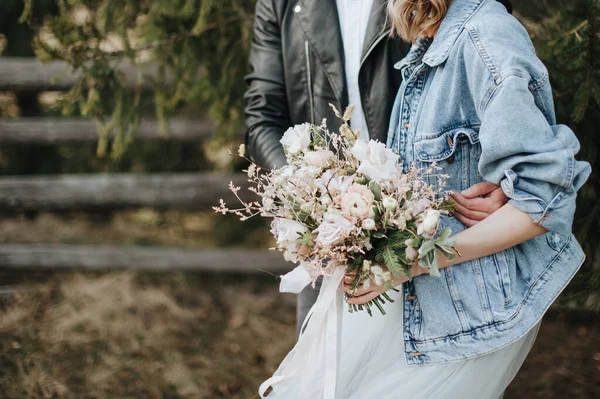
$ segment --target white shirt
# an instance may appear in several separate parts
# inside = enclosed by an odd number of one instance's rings
[[[353,116],[350,122],[353,129],[360,129],[360,140],[369,141],[369,135],[362,106],[358,80],[362,52],[368,23],[372,10],[373,4],[373,0],[336,0],[339,20],[342,36],[345,60],[345,72],[349,98],[349,103],[356,106]]]

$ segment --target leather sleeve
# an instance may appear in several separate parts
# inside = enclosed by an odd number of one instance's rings
[[[248,89],[245,95],[246,146],[251,160],[261,166],[269,168],[276,166],[279,168],[287,164],[280,140],[284,132],[291,124],[286,95],[286,86],[282,52],[281,30],[276,11],[272,0],[257,0],[254,28],[254,36],[251,44],[250,57],[251,72],[246,78]]]

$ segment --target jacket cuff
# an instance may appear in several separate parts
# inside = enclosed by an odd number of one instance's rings
[[[574,213],[570,208],[565,206],[565,201],[569,200],[565,195],[564,190],[554,196],[549,203],[537,196],[528,192],[518,189],[519,176],[511,169],[505,171],[505,177],[501,182],[501,186],[505,194],[510,198],[508,203],[520,210],[528,214],[534,222],[549,231],[569,236],[572,232],[572,225]]]

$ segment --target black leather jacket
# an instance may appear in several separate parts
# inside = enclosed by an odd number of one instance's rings
[[[330,130],[337,131],[340,122],[332,113],[329,102],[342,111],[348,104],[343,46],[335,0],[257,0],[253,39],[251,47],[250,61],[252,72],[246,78],[249,88],[245,96],[246,144],[250,158],[256,163],[265,167],[281,167],[286,163],[282,146],[279,141],[286,129],[293,125],[308,122],[319,124],[326,117]],[[359,86],[366,123],[371,137],[385,143],[391,110],[401,79],[399,71],[393,68],[394,63],[402,59],[410,48],[410,44],[389,37],[389,29],[385,28],[386,12],[386,0],[374,0],[373,12],[368,23],[359,74]]]

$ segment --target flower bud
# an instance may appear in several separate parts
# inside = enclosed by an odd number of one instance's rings
[[[362,223],[362,228],[366,230],[371,230],[375,229],[375,222],[373,219],[369,218],[365,219],[364,219]]]
[[[417,249],[412,247],[413,246],[408,246],[405,250],[405,254],[407,259],[413,261],[417,260],[418,256],[418,251]]]
[[[392,210],[396,208],[397,206],[397,201],[392,197],[385,197],[382,202],[383,207],[389,210]]]

